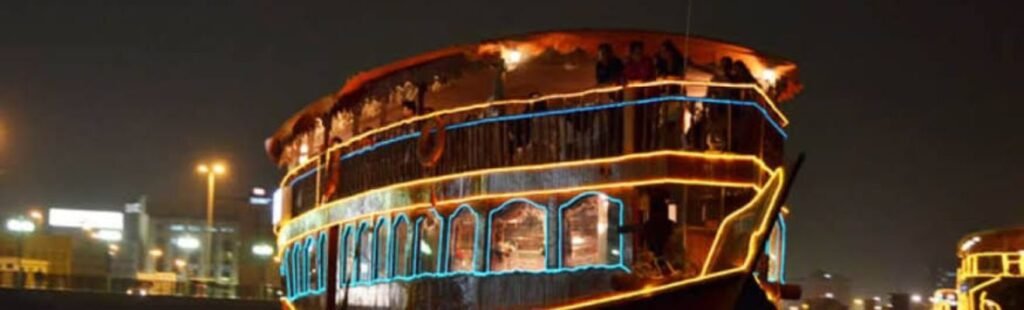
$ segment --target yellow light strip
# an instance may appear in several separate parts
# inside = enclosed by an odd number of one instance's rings
[[[413,117],[389,124],[354,136],[336,145],[332,145],[324,152],[314,157],[318,158],[341,148],[349,146],[370,136],[389,130],[410,124],[444,115],[451,114],[503,105],[528,104],[535,102],[584,96],[593,94],[614,92],[629,88],[679,85],[677,86],[696,86],[755,89],[762,96],[770,108],[780,119],[780,126],[784,127],[789,124],[789,120],[769,97],[757,84],[749,83],[729,83],[694,81],[663,80],[649,82],[633,83],[623,86],[614,86],[595,88],[583,91],[572,93],[547,95],[537,98],[505,100],[486,102],[437,111],[423,115]],[[312,159],[291,170],[285,175],[284,181],[298,172]]]
[[[613,295],[554,308],[552,309],[577,309],[598,306],[603,304],[615,302],[626,299],[646,296],[663,291],[691,284],[700,281],[705,281],[732,274],[745,272],[753,261],[755,251],[748,250],[747,258],[743,266],[709,274],[702,272],[702,276],[661,285]],[[766,223],[771,216],[771,212],[766,212],[765,219],[762,220],[762,226],[755,232],[751,236],[750,246],[754,246],[753,243],[758,239],[752,237],[762,235],[767,228]],[[751,207],[766,191],[759,191],[748,205],[733,212],[730,216],[740,213],[740,211]],[[782,188],[782,183],[773,194],[770,205],[775,203]],[[781,168],[774,171],[771,178],[777,177],[782,178],[783,173]],[[723,237],[723,229],[718,230],[714,243],[718,243],[718,240]]]
[[[472,201],[505,198],[525,197],[539,195],[586,191],[620,187],[631,187],[648,185],[663,184],[698,185],[729,187],[749,188],[760,194],[761,190],[756,184],[732,182],[723,182],[674,178],[660,178],[640,181],[619,182],[585,186],[559,188],[495,194],[484,194],[454,199],[439,201],[437,205],[458,205]],[[343,223],[357,221],[393,213],[407,212],[433,206],[427,202],[414,204],[404,207],[377,211],[356,216],[351,218],[324,223],[286,240],[277,242],[279,247],[292,243],[331,226]]]
[[[967,303],[968,307],[965,309],[981,309],[976,307],[975,300],[975,294],[980,290],[995,283],[999,282],[1002,278],[1001,276],[998,276],[969,289],[967,296]]]
[[[323,208],[357,199],[374,193],[392,190],[398,188],[440,182],[462,178],[509,172],[517,172],[541,170],[580,166],[606,164],[637,159],[642,159],[660,156],[688,157],[715,160],[728,160],[751,161],[765,173],[770,174],[772,170],[760,159],[755,156],[723,153],[712,153],[666,150],[631,154],[614,157],[532,165],[492,168],[465,172],[409,181],[369,190],[327,203],[316,208]],[[305,213],[282,221],[280,226],[286,226],[292,222],[311,215],[312,210]],[[718,186],[718,184],[738,184],[733,182],[719,182],[711,186]]]
[[[725,226],[733,221],[736,217],[750,209],[755,208],[755,203],[759,197],[755,196],[747,205],[729,214],[721,223],[718,231],[710,249],[708,256],[700,274],[706,275],[713,259],[715,251],[721,246],[720,241]],[[762,220],[759,231],[752,232],[748,247],[748,256],[744,264],[745,268],[752,263],[753,255],[756,251],[750,251],[749,249],[757,249],[755,243],[759,238],[763,233],[763,228],[767,226],[767,222],[773,212],[766,212],[766,216]],[[769,207],[775,203],[781,191],[782,183],[784,181],[781,168],[773,173],[766,184],[771,183],[772,179],[777,177],[780,178],[778,188],[773,194],[768,203]],[[764,192],[762,190],[759,194]]]
[[[1007,276],[1020,277],[1024,276],[1024,271],[1018,274],[1010,273],[1009,266],[1014,263],[1019,265],[1024,269],[1024,255],[1019,251],[997,251],[995,252],[985,252],[969,254],[962,259],[962,264],[958,270],[958,278],[980,277]],[[1001,273],[982,273],[978,268],[978,259],[983,257],[998,257],[1001,262]]]

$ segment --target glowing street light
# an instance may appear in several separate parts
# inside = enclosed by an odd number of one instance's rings
[[[183,236],[175,239],[174,241],[175,245],[184,250],[194,250],[200,247],[200,242],[197,238],[190,236]]]
[[[123,232],[116,230],[108,230],[104,229],[102,230],[98,230],[91,232],[90,236],[95,239],[101,240],[109,242],[120,242],[123,238]]]
[[[33,209],[29,211],[29,218],[30,216],[33,220],[40,221],[40,223],[43,219],[43,214],[40,210],[34,209]]]
[[[205,242],[202,244],[203,248],[203,259],[200,265],[200,276],[209,276],[209,267],[212,263],[211,254],[214,209],[215,185],[216,176],[225,174],[227,171],[226,165],[219,162],[215,162],[211,164],[199,164],[196,171],[207,177],[207,208],[206,213]]]
[[[274,253],[274,249],[271,245],[264,243],[254,244],[251,249],[253,254],[257,256],[264,257],[268,257]]]
[[[6,230],[16,233],[31,233],[35,231],[36,227],[35,223],[33,221],[21,218],[12,218],[7,220],[6,225]]]
[[[911,302],[914,303],[920,303],[924,300],[923,299],[922,295],[918,294],[912,294],[911,297]]]

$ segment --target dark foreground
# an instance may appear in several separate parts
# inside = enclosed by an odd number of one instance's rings
[[[276,301],[216,299],[187,298],[171,296],[148,296],[144,297],[128,295],[100,293],[63,291],[29,290],[0,289],[0,309],[29,309],[52,310],[75,309],[142,309],[151,310],[174,309],[205,309],[226,310],[259,309],[276,310],[280,309],[280,304]]]

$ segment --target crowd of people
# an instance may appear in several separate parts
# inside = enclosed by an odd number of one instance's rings
[[[609,135],[624,125],[622,110],[618,109],[594,116],[570,115],[552,120],[515,120],[503,125],[504,137],[486,143],[505,143],[500,149],[504,158],[512,158],[501,165],[553,160],[558,161],[591,156],[571,153],[587,152],[603,143],[621,144],[623,137]],[[725,57],[710,65],[695,64],[671,41],[666,40],[652,53],[648,53],[643,41],[633,41],[628,44],[627,54],[622,57],[617,55],[612,45],[607,43],[598,45],[594,67],[595,81],[598,86],[608,86],[665,79],[685,80],[690,73],[711,77],[712,81],[734,83],[755,83],[756,80],[744,62]],[[645,125],[639,130],[642,142],[650,144],[647,148],[658,148],[723,151],[729,148],[720,119],[727,116],[720,108],[697,101],[682,101],[638,106],[635,123]],[[411,118],[433,112],[424,104],[425,94],[438,87],[406,81],[395,85],[383,101],[389,102],[385,106],[397,103],[400,109],[399,120]],[[515,114],[534,114],[563,108],[560,102],[535,101],[525,106],[489,108],[473,113],[446,116],[444,120],[450,123]],[[687,88],[675,84],[658,87],[630,88],[607,94],[605,100],[615,101],[634,100],[663,95],[687,95]],[[403,126],[387,134],[364,137],[346,150],[353,151],[373,145],[377,140],[422,130],[424,124],[420,122]],[[741,100],[752,95],[749,91],[725,87],[706,90],[706,96]],[[492,99],[504,98],[505,70],[498,70],[499,74]],[[378,121],[358,122],[361,128],[348,137],[372,130],[379,121],[382,126],[385,118],[380,116]],[[417,154],[403,154],[401,160],[402,164],[415,163]],[[330,144],[341,144],[341,138],[332,136]],[[530,98],[543,97],[540,92],[532,92]]]

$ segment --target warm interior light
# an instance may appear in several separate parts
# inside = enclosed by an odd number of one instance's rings
[[[38,220],[42,220],[43,218],[43,214],[41,211],[33,209],[29,212],[29,216],[34,219]]]
[[[152,249],[149,251],[149,255],[155,257],[159,257],[163,255],[163,251],[160,249]]]
[[[187,264],[188,263],[184,260],[179,258],[180,259],[175,259],[174,264],[179,268],[184,268]]]
[[[204,164],[201,164],[197,166],[197,172],[202,173],[207,173],[210,171],[208,166]]]
[[[504,61],[506,66],[508,70],[514,69],[523,59],[523,53],[516,49],[502,49],[501,56]]]
[[[761,78],[766,84],[770,86],[774,86],[775,85],[778,78],[778,75],[776,71],[772,69],[765,69],[761,71]]]

